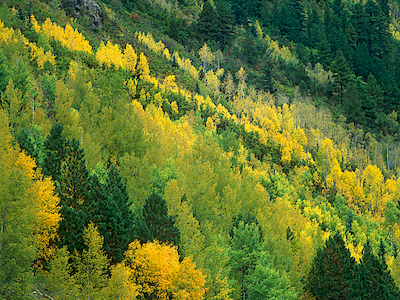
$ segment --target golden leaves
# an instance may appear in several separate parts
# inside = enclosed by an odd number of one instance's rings
[[[174,299],[202,299],[205,292],[204,286],[205,284],[205,277],[202,272],[196,269],[195,265],[190,258],[185,258],[180,262],[176,246],[172,246],[156,242],[151,242],[141,245],[137,240],[130,244],[128,251],[125,255],[129,266],[131,267],[134,280],[142,289],[141,292],[143,293],[156,295],[157,299],[169,299],[167,294],[172,294]]]

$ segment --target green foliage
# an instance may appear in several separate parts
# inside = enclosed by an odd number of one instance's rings
[[[388,270],[387,269],[387,265],[385,260],[384,251],[378,259],[372,251],[372,248],[368,240],[364,246],[363,253],[363,257],[361,262],[357,267],[357,295],[362,299],[372,298],[379,299],[398,299],[400,296],[400,292]],[[381,244],[382,246],[382,239]]]
[[[354,299],[355,293],[352,283],[355,277],[355,272],[356,264],[354,258],[351,257],[349,252],[346,247],[340,234],[338,233],[328,238],[324,247],[317,252],[306,280],[305,288],[317,299]]]
[[[175,225],[175,217],[168,215],[168,208],[165,200],[161,196],[154,192],[147,198],[143,207],[141,219],[136,230],[140,240],[143,243],[156,240],[162,242],[170,243],[178,246],[180,242],[180,231]]]
[[[294,289],[291,284],[290,280],[286,274],[280,274],[280,272],[274,269],[272,263],[271,256],[263,252],[255,268],[253,274],[249,275],[248,295],[249,299],[259,300],[266,299],[277,299],[288,300],[297,299],[297,295]]]

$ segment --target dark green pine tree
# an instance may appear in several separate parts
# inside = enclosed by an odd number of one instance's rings
[[[168,208],[165,200],[161,196],[154,192],[146,199],[142,212],[142,221],[137,226],[136,232],[141,242],[144,242],[156,240],[163,242],[171,243],[178,246],[180,242],[180,231],[175,225],[175,217],[168,215]]]
[[[338,90],[343,91],[347,85],[354,81],[354,77],[355,77],[348,63],[341,50],[340,50],[338,51],[337,51],[335,59],[332,61],[331,66],[332,72],[333,70],[334,76],[333,74],[335,85],[340,89]]]
[[[251,213],[248,213],[246,217],[243,216],[240,212],[238,216],[233,218],[232,222],[232,226],[229,232],[230,237],[233,238],[234,234],[234,228],[238,229],[240,222],[244,222],[244,226],[245,225],[255,224],[257,226],[259,233],[258,237],[259,235],[260,242],[262,241],[263,237],[263,233],[256,216]]]
[[[398,87],[395,79],[393,75],[391,74],[381,74],[381,78],[380,82],[381,84],[382,90],[384,93],[384,113],[387,114],[391,113],[394,109],[394,111],[399,111],[400,109],[400,105],[399,101],[396,100],[400,98],[400,91]]]
[[[105,186],[100,183],[96,175],[92,175],[91,178],[91,188],[89,196],[91,202],[94,203],[95,208],[89,218],[98,226],[99,232],[104,237],[104,249],[113,264],[121,262],[123,258],[123,254],[127,249],[128,245],[124,235],[124,224],[121,213],[118,208],[114,198],[108,195]]]
[[[235,23],[235,17],[231,7],[225,0],[216,0],[214,2],[216,7],[217,21],[219,30],[218,33],[218,40],[222,49],[223,49],[231,45],[234,34],[234,30],[233,27]]]
[[[364,5],[359,2],[352,7],[352,13],[350,18],[350,22],[354,28],[355,31],[357,35],[357,41],[356,39],[357,44],[363,43],[367,43],[368,38],[368,34],[367,30],[368,26],[368,21],[367,16],[364,9]]]
[[[269,56],[264,56],[262,60],[262,63],[260,68],[260,72],[261,74],[257,81],[257,88],[274,93],[276,90],[274,86],[273,75],[273,66],[274,66]]]
[[[304,10],[302,4],[300,0],[288,0],[283,3],[279,11],[278,11],[276,23],[283,34],[288,36],[291,41],[299,42],[304,39],[303,32],[303,28],[305,20],[304,14]]]
[[[63,129],[63,125],[59,123],[55,123],[52,127],[49,135],[44,144],[46,153],[44,160],[44,165],[42,166],[43,174],[47,176],[51,176],[54,181],[60,181],[59,178],[61,174],[61,166],[66,156],[66,150],[68,146],[68,141],[63,137],[62,133]]]
[[[168,34],[171,38],[177,41],[179,41],[180,40],[178,28],[176,21],[174,17],[172,17],[170,23],[170,28]]]
[[[200,39],[205,42],[210,41],[219,41],[219,34],[220,30],[218,27],[218,20],[217,15],[210,1],[206,1],[203,6],[202,12],[200,13],[197,25],[197,34]]]
[[[321,18],[316,7],[313,7],[309,13],[308,12],[308,17],[306,21],[305,22],[305,26],[304,41],[303,39],[304,44],[310,47],[315,48],[316,48],[316,45],[320,42],[321,38],[321,34],[325,34],[323,30],[323,26]]]
[[[261,10],[262,2],[263,1],[257,0],[229,0],[229,4],[232,8],[235,15],[236,20],[238,24],[243,24],[247,25],[249,20],[259,19]]]
[[[37,153],[36,153],[34,145],[29,135],[29,133],[27,129],[23,128],[19,133],[16,138],[19,144],[21,149],[25,150],[25,153],[33,158],[37,161]]]
[[[104,218],[102,220],[103,225],[99,225],[100,232],[104,231],[104,243],[109,249],[105,249],[108,253],[113,263],[120,262],[123,258],[123,253],[127,250],[128,246],[135,238],[135,233],[134,228],[135,222],[132,210],[130,209],[131,203],[126,189],[126,185],[122,183],[122,180],[116,168],[111,164],[108,173],[107,181],[105,185],[105,198],[102,193],[100,204],[97,206],[102,209]],[[105,235],[108,235],[107,240]]]
[[[385,252],[381,246],[380,255],[383,257],[377,258],[372,251],[372,248],[368,240],[364,246],[363,253],[363,257],[360,263],[357,267],[357,274],[355,282],[356,284],[357,296],[361,299],[374,299],[378,300],[380,299],[385,300],[396,299],[400,299],[400,293],[390,273],[387,269],[387,265],[384,256]],[[383,243],[381,239],[381,245],[383,245]]]
[[[327,240],[325,245],[322,249],[318,250],[317,254],[312,263],[311,268],[307,276],[305,284],[305,289],[318,300],[327,299],[356,299],[354,296],[353,281],[356,264],[354,258],[351,257],[350,253],[346,247],[340,234],[336,233]]]
[[[85,227],[89,222],[90,218],[94,215],[95,203],[90,198],[91,184],[89,174],[86,167],[83,150],[79,148],[79,143],[74,138],[69,144],[66,152],[66,156],[62,164],[59,179],[59,183],[56,189],[60,197],[60,204],[62,205],[61,214],[62,220],[59,227],[58,232],[60,239],[59,246],[67,245],[72,253],[75,249],[81,252],[84,248],[84,242],[82,238]]]
[[[354,67],[354,71],[357,76],[361,76],[366,79],[369,74],[370,74],[372,69],[373,61],[369,53],[368,47],[366,43],[363,42],[358,44],[356,50],[354,58],[353,56]]]
[[[0,95],[4,92],[8,84],[9,78],[9,73],[8,68],[6,64],[6,59],[4,56],[3,52],[0,49]],[[1,104],[1,99],[0,101],[0,106]]]
[[[365,123],[364,115],[364,111],[362,109],[362,101],[360,98],[359,92],[355,83],[351,83],[344,92],[342,102],[344,115],[345,115],[348,123],[361,124]],[[349,215],[347,222],[348,222],[352,222],[352,219],[353,215]],[[349,223],[349,229],[353,229],[351,227],[351,223]],[[348,226],[346,222],[346,227]]]
[[[367,18],[368,22],[367,33],[367,41],[370,48],[370,54],[379,59],[386,59],[388,55],[391,50],[390,42],[389,25],[389,19],[381,9],[381,6],[373,0],[368,0],[365,5],[365,11]]]
[[[384,97],[383,91],[381,89],[374,75],[370,74],[369,75],[367,79],[367,83],[365,87],[366,92],[366,96],[370,98],[375,101],[376,105],[376,108],[377,112],[383,112],[385,108]]]

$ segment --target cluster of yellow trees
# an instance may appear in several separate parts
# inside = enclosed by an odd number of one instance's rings
[[[263,231],[263,246],[274,258],[275,267],[288,275],[298,291],[302,288],[301,280],[307,272],[315,252],[329,235],[338,230],[342,233],[353,256],[359,259],[368,234],[375,248],[381,237],[390,236],[390,240],[397,243],[400,239],[399,221],[390,213],[400,189],[400,181],[385,165],[376,140],[370,137],[368,146],[361,147],[361,139],[367,140],[366,135],[353,128],[344,128],[344,124],[334,124],[329,113],[317,109],[301,97],[292,104],[275,105],[276,100],[273,95],[248,87],[244,68],[233,75],[209,68],[216,57],[205,44],[199,51],[205,83],[215,100],[224,93],[236,113],[230,113],[224,105],[214,103],[210,96],[203,96],[178,87],[174,75],[167,75],[161,80],[151,74],[147,58],[143,53],[138,54],[129,43],[122,52],[118,45],[109,42],[100,44],[94,55],[101,66],[121,68],[131,76],[113,94],[108,87],[112,84],[92,70],[72,61],[66,77],[55,75],[55,99],[51,106],[52,114],[40,113],[33,123],[42,127],[44,134],[48,133],[51,124],[57,121],[64,124],[67,137],[80,139],[89,169],[100,174],[107,160],[113,161],[126,181],[129,195],[133,202],[133,209],[139,209],[155,186],[165,199],[181,233],[181,251],[184,258],[180,261],[176,247],[155,243],[146,244],[132,243],[122,263],[111,267],[111,277],[107,278],[105,271],[109,266],[102,249],[102,238],[93,225],[88,227],[85,236],[88,251],[72,259],[65,249],[45,250],[55,234],[59,220],[58,201],[51,181],[40,174],[33,161],[12,144],[12,136],[28,123],[19,121],[30,112],[30,102],[20,103],[22,98],[11,81],[2,97],[0,166],[7,175],[0,179],[0,208],[1,218],[17,225],[18,241],[30,249],[30,264],[39,258],[49,260],[49,270],[45,275],[56,296],[62,291],[112,299],[123,297],[133,299],[142,293],[151,293],[164,300],[170,294],[176,299],[232,299],[239,286],[229,278],[229,233],[233,217],[250,213],[256,216]],[[221,123],[221,116],[243,126],[247,132],[257,132],[261,143],[278,146],[281,153],[279,164],[257,160],[234,134],[217,134],[217,128]],[[81,34],[68,25],[64,29],[48,20],[40,26],[33,16],[31,20],[35,31],[61,42],[68,49],[92,53],[92,48]],[[198,104],[197,110],[173,122],[163,110],[162,105],[166,93],[179,94]],[[41,70],[45,61],[52,63],[52,54],[41,50],[33,43],[23,43],[24,37],[0,23],[0,45],[22,42]],[[172,56],[161,42],[156,43],[150,34],[137,33],[136,37],[149,48],[169,61],[173,59],[197,81],[200,73],[188,59],[181,59],[176,51]],[[352,208],[359,218],[352,223],[354,234],[346,233],[346,211],[343,207]],[[293,60],[290,51],[265,37],[276,54]],[[216,111],[204,123],[198,114],[202,104]],[[398,262],[387,256],[395,278],[399,282]],[[309,72],[314,72],[317,81],[327,73],[317,66]],[[75,262],[76,276],[69,276],[69,257]],[[290,174],[284,174],[282,166],[293,164]],[[138,91],[140,80],[152,84]],[[143,98],[151,100],[146,108],[142,107]],[[170,105],[175,112],[180,108],[175,101]],[[350,163],[357,163],[356,169],[344,167]],[[46,106],[33,106],[37,113]],[[293,233],[294,239],[288,239],[288,228]],[[328,202],[327,197],[336,194],[335,200]],[[258,36],[263,39],[263,32],[257,29]],[[18,226],[25,226],[21,232]],[[5,231],[11,237],[13,232]]]

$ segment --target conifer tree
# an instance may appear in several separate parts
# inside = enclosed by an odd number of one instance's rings
[[[63,137],[62,133],[63,129],[63,125],[59,123],[55,123],[51,128],[49,137],[46,139],[45,143],[46,155],[44,160],[43,171],[44,175],[52,177],[53,181],[58,181],[61,174],[61,165],[65,158],[66,154],[66,148],[68,144],[67,140]]]
[[[353,282],[355,270],[355,260],[350,255],[350,253],[346,247],[340,234],[338,233],[328,238],[324,247],[318,251],[312,263],[311,268],[306,279],[305,289],[313,295],[316,300],[327,299],[355,299],[354,296]]]
[[[380,299],[384,300],[395,299],[399,299],[400,295],[399,291],[390,273],[387,269],[387,265],[385,259],[385,253],[382,240],[381,239],[380,258],[377,258],[372,251],[372,248],[368,240],[364,246],[362,259],[360,263],[357,267],[357,280],[355,280],[356,284],[357,296],[361,299]]]
[[[89,191],[91,190],[91,184],[88,172],[86,168],[84,156],[82,149],[80,149],[77,141],[74,138],[69,144],[66,153],[65,158],[60,171],[59,183],[57,190],[61,200],[62,209],[61,210],[62,220],[59,227],[59,237],[60,235],[59,247],[66,245],[71,252],[75,250],[82,251],[84,247],[82,236],[83,236],[85,226],[93,213],[95,207],[93,201],[90,201]]]
[[[210,1],[205,1],[202,11],[199,16],[199,19],[197,25],[197,31],[198,35],[202,41],[218,41],[219,37],[218,18],[216,13]]]
[[[347,85],[351,82],[354,81],[354,76],[352,73],[352,71],[341,50],[337,51],[336,56],[334,60],[331,65],[332,70],[334,74],[334,76],[335,84],[341,89],[339,90],[344,90]]]
[[[180,234],[179,230],[175,225],[175,217],[168,215],[168,210],[166,202],[161,196],[154,192],[147,198],[143,208],[142,217],[142,221],[139,225],[137,229],[137,233],[141,241],[141,242],[145,242],[157,240],[163,242],[171,243],[178,246],[180,241]]]
[[[96,175],[92,176],[92,188],[90,194],[90,201],[95,202],[95,210],[92,219],[98,226],[100,234],[104,237],[104,250],[110,259],[112,264],[122,261],[124,252],[128,249],[128,244],[134,240],[134,221],[132,212],[129,207],[130,203],[128,194],[127,194],[125,185],[122,184],[121,179],[115,167],[111,165],[107,178],[107,183],[103,186],[98,180]]]
[[[230,44],[234,34],[234,30],[233,27],[235,23],[235,17],[231,7],[226,1],[222,0],[218,0],[214,2],[216,6],[217,19],[218,25],[217,23],[218,29],[218,40],[222,48],[224,48]]]

